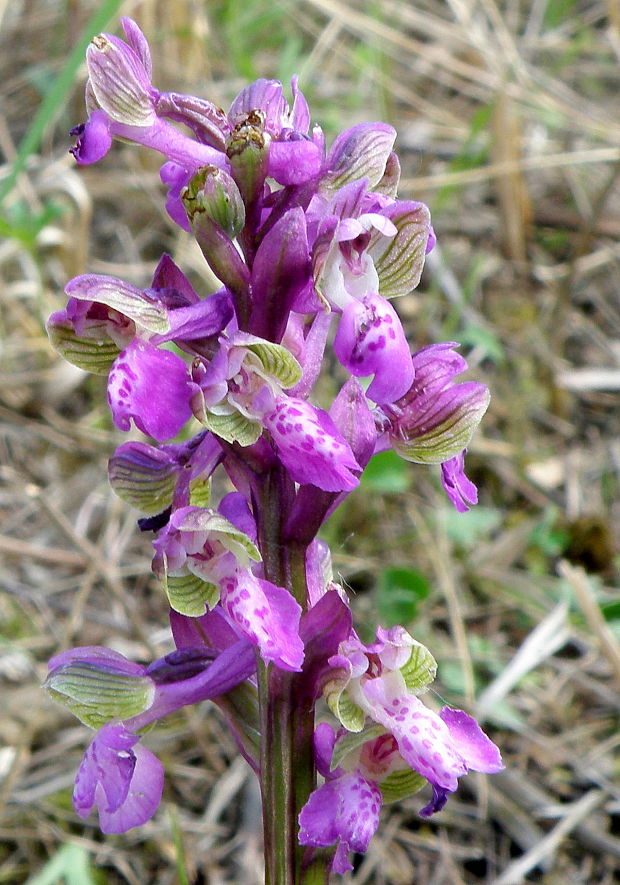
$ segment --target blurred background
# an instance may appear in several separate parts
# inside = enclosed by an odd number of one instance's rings
[[[102,838],[94,822],[81,823],[70,806],[71,784],[90,733],[40,690],[49,656],[71,645],[107,644],[138,661],[170,651],[162,593],[149,575],[149,539],[135,530],[136,515],[107,486],[106,461],[120,440],[105,403],[105,381],[62,363],[48,345],[43,325],[50,312],[64,306],[66,280],[88,270],[146,284],[163,249],[168,251],[204,293],[214,286],[200,253],[164,214],[157,156],[119,142],[98,166],[78,168],[68,153],[68,130],[83,119],[84,45],[100,29],[118,32],[119,15],[135,16],[151,43],[157,87],[204,95],[224,107],[251,78],[299,75],[313,114],[331,140],[338,131],[361,120],[383,119],[396,126],[403,173],[399,196],[429,203],[440,246],[430,255],[420,288],[397,304],[414,349],[435,341],[458,340],[471,366],[470,377],[490,385],[493,401],[468,455],[468,471],[479,487],[480,505],[462,517],[449,508],[435,471],[382,455],[372,462],[364,482],[326,528],[338,577],[350,587],[360,632],[370,637],[377,623],[402,623],[432,650],[439,663],[436,699],[475,713],[502,749],[507,770],[491,778],[469,775],[441,814],[429,822],[417,817],[420,797],[386,808],[379,833],[345,882],[408,885],[620,882],[620,609],[618,544],[620,508],[620,242],[620,3],[616,0],[275,0],[88,2],[73,0],[0,1],[0,380],[0,883],[39,885],[261,883],[260,804],[252,776],[209,703],[167,719],[146,738],[168,771],[163,804],[152,822],[123,836]]]

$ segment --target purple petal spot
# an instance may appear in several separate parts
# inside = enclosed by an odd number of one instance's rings
[[[270,432],[282,462],[296,482],[315,485],[327,491],[350,490],[358,484],[358,478],[351,472],[361,470],[348,444],[340,434],[330,417],[323,411],[302,400],[282,397],[278,400],[275,411],[265,418],[265,425]],[[287,419],[292,418],[301,419],[291,423]]]
[[[366,394],[378,404],[393,402],[403,396],[410,388],[414,378],[414,370],[410,352],[399,318],[390,303],[375,293],[368,293],[361,302],[352,298],[344,308],[334,342],[334,348],[339,361],[354,375],[359,377],[374,374],[374,378]]]
[[[114,362],[108,380],[108,399],[115,423],[118,428],[126,431],[130,429],[130,419],[133,418],[137,427],[160,442],[166,441],[176,435],[191,416],[189,377],[186,365],[180,357],[168,351],[160,350],[151,344],[135,338]]]

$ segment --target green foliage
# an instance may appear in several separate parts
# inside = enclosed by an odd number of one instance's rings
[[[294,8],[292,2],[272,2],[268,0],[259,0],[249,3],[245,0],[226,0],[213,11],[214,20],[221,30],[230,64],[238,76],[250,81],[266,74],[264,64],[257,58],[258,54],[267,52],[278,57],[278,62],[274,65],[273,74],[284,81],[299,69],[302,46],[301,37],[294,31],[292,15]]]
[[[548,0],[544,8],[544,24],[546,28],[556,28],[572,15],[576,4],[576,0]]]
[[[57,885],[61,882],[67,885],[102,885],[106,881],[92,870],[89,859],[89,854],[83,847],[75,844],[65,844],[58,851],[54,857],[50,859],[40,872],[27,880],[25,885]]]
[[[51,222],[64,211],[52,202],[47,202],[40,211],[35,212],[23,201],[17,201],[5,211],[4,215],[0,216],[0,237],[13,238],[17,240],[29,251],[34,251],[36,244],[36,239],[40,232]]]
[[[447,507],[441,511],[441,515],[447,535],[454,545],[464,550],[472,550],[479,541],[499,527],[502,518],[499,510],[478,505],[467,513],[458,513],[452,508]]]
[[[382,494],[387,493],[401,493],[406,491],[410,488],[411,467],[399,456],[394,452],[389,450],[373,456],[365,469],[361,479],[361,487],[373,492]]]
[[[379,577],[376,593],[376,602],[381,622],[387,627],[394,626],[398,624],[406,625],[416,619],[418,612],[418,604],[429,596],[431,587],[426,577],[416,570],[406,567],[392,567],[382,571]]]
[[[530,534],[529,539],[531,545],[547,556],[555,557],[559,555],[565,550],[569,540],[569,533],[564,529],[558,526],[558,510],[554,507],[549,507],[544,512],[541,520],[534,528]]]

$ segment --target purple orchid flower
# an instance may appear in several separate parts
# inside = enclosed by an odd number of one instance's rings
[[[50,660],[46,688],[55,699],[66,705],[85,723],[95,725],[105,722],[88,746],[76,777],[73,798],[74,808],[81,817],[87,818],[93,807],[98,808],[100,829],[105,833],[120,833],[143,824],[153,816],[161,801],[164,773],[163,766],[153,753],[140,744],[138,732],[147,725],[186,705],[217,697],[230,691],[254,673],[255,661],[251,645],[245,639],[238,639],[221,651],[202,648],[180,649],[146,667],[132,663],[114,651],[99,647],[76,648],[60,654]]]
[[[244,497],[234,493],[234,502],[224,502],[223,513],[199,507],[183,507],[173,512],[168,523],[153,544],[156,550],[152,569],[168,584],[171,606],[182,613],[189,613],[195,610],[186,608],[186,597],[171,595],[171,578],[194,575],[206,586],[197,613],[201,614],[219,601],[222,609],[233,624],[251,643],[259,648],[263,658],[286,670],[299,671],[303,660],[303,644],[299,636],[300,607],[287,590],[255,575],[250,562],[261,559],[257,549],[244,529],[249,528],[255,536],[255,528]]]
[[[108,400],[116,426],[125,431],[130,429],[132,418],[140,430],[162,442],[176,435],[191,416],[189,374],[186,364],[178,355],[157,346],[169,341],[181,343],[215,335],[228,323],[232,315],[232,305],[227,291],[223,290],[201,301],[184,276],[168,256],[164,256],[156,270],[151,288],[141,290],[117,278],[91,274],[74,278],[66,287],[69,300],[67,307],[51,316],[47,324],[50,337],[61,353],[82,367],[101,372],[101,364],[94,358],[90,362],[84,359],[83,352],[87,346],[94,347],[103,336],[118,355],[102,370],[108,370]]]
[[[476,382],[454,382],[453,378],[468,369],[467,361],[455,351],[456,343],[449,342],[429,346],[414,354],[412,360],[416,378],[407,393],[395,402],[382,404],[377,413],[385,433],[384,444],[389,445],[405,459],[419,463],[441,463],[443,486],[449,498],[459,512],[467,511],[477,500],[477,488],[464,474],[464,456],[468,445],[489,404],[490,396],[487,386]]]
[[[127,42],[113,35],[101,34],[94,38],[86,53],[88,76],[86,87],[86,103],[89,114],[88,120],[71,131],[78,138],[72,152],[79,164],[88,164],[98,161],[108,152],[114,137],[141,144],[160,152],[189,172],[197,170],[201,165],[210,164],[223,167],[227,164],[221,130],[227,124],[223,115],[212,103],[192,101],[190,97],[159,93],[151,84],[151,60],[147,41],[135,22],[123,17],[121,21]],[[189,137],[168,122],[166,116],[179,122],[187,123],[204,136],[205,131],[210,132],[216,147]]]
[[[412,638],[401,626],[388,630],[378,629],[376,642],[366,647],[356,636],[341,644],[339,654],[329,658],[333,673],[326,677],[324,691],[328,702],[344,726],[360,732],[367,716],[393,736],[402,759],[433,786],[434,799],[421,812],[422,816],[428,816],[442,807],[448,794],[457,790],[459,777],[471,769],[493,774],[503,768],[499,751],[474,720],[464,712],[444,707],[437,715],[416,696],[425,690],[434,677],[436,665],[429,652]],[[343,693],[354,703],[353,712],[340,705]]]

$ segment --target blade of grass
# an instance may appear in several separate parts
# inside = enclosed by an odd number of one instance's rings
[[[37,150],[46,128],[65,99],[73,84],[77,72],[84,58],[85,51],[92,37],[101,31],[118,11],[124,0],[104,0],[89,20],[62,69],[50,87],[36,113],[29,128],[21,141],[15,160],[8,175],[0,185],[0,205],[12,189],[18,176],[23,170],[31,153]]]

